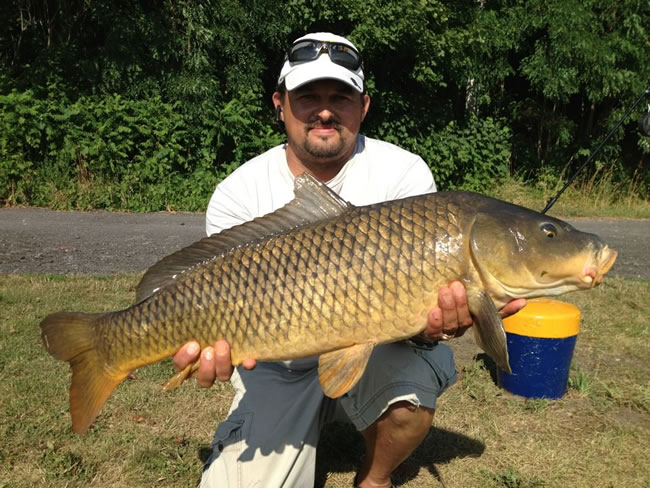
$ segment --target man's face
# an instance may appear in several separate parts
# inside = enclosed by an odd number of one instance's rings
[[[274,96],[274,103],[282,105],[284,121],[289,145],[291,149],[305,165],[309,166],[314,164],[345,161],[351,156],[361,124],[369,108],[369,97],[359,93],[345,84],[334,80],[323,80],[310,83],[282,95],[277,92]]]

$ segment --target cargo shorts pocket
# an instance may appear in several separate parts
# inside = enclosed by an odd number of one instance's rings
[[[212,454],[204,465],[201,486],[240,486],[242,478],[242,457],[247,444],[247,438],[250,431],[253,413],[239,415],[231,415],[218,426],[212,442]]]
[[[220,452],[243,449],[244,444],[241,440],[245,439],[250,428],[253,413],[237,415],[231,415],[219,424],[212,442],[213,450],[217,456]]]
[[[420,355],[429,365],[437,377],[439,385],[439,390],[437,394],[439,396],[448,388],[457,382],[457,376],[453,354],[452,350],[447,345],[438,343],[435,347],[430,350],[416,350],[416,354]]]

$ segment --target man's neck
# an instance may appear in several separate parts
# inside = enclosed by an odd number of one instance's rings
[[[324,161],[325,160],[304,160],[298,157],[288,144],[286,147],[286,157],[289,168],[294,177],[306,172],[322,182],[327,182],[334,178],[351,158],[354,154],[355,148],[350,153],[341,158]]]

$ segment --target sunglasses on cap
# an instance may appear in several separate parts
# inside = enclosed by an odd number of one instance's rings
[[[305,40],[294,43],[287,52],[287,59],[292,63],[302,63],[312,61],[317,59],[323,51],[327,52],[332,62],[352,71],[356,71],[363,66],[360,54],[357,50],[348,45],[342,43],[310,40]]]

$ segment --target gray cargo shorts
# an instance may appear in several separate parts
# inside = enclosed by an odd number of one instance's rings
[[[312,358],[284,363],[260,362],[252,372],[238,367],[231,380],[236,393],[229,415],[218,427],[213,442],[213,451],[204,468],[200,488],[275,488],[312,487],[315,479],[316,448],[322,426],[329,422],[340,420],[350,422],[360,431],[370,426],[395,402],[408,401],[415,405],[434,409],[439,395],[457,380],[452,351],[442,343],[430,349],[421,349],[401,342],[377,346],[372,354],[365,372],[358,384],[343,396],[335,400],[324,396],[318,380],[317,359]]]

